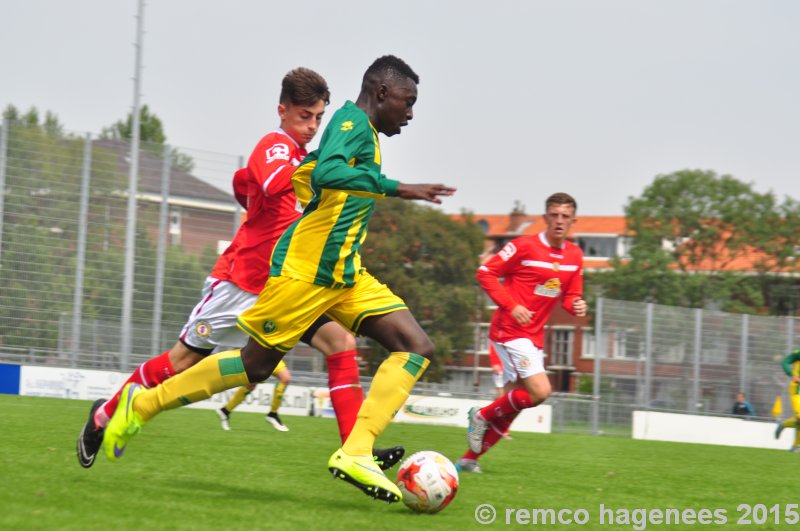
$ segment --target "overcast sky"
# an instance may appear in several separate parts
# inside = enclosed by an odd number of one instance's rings
[[[384,173],[405,182],[441,182],[458,187],[457,195],[444,201],[445,212],[508,213],[518,198],[530,213],[541,213],[544,197],[557,190],[574,194],[582,214],[619,215],[629,196],[638,196],[656,175],[688,168],[710,169],[754,184],[756,189],[800,199],[800,2],[792,0],[559,0],[407,0],[393,2],[350,0],[271,2],[264,0],[150,0],[145,7],[142,99],[163,121],[169,142],[198,158],[198,172],[215,177],[214,184],[227,189],[237,154],[247,156],[261,136],[277,126],[276,106],[281,77],[294,66],[308,66],[325,76],[333,93],[328,116],[347,99],[356,99],[363,71],[376,57],[390,52],[406,60],[422,78],[413,122],[398,136],[382,139]],[[136,0],[0,0],[0,105],[54,111],[68,130],[95,133],[125,115],[132,106]]]

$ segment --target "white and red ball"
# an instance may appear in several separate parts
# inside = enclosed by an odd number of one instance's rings
[[[421,451],[413,454],[404,460],[398,469],[397,484],[403,495],[403,501],[412,511],[424,513],[436,513],[445,508],[453,499],[457,492],[459,484],[458,472],[452,462],[440,453],[433,451]]]

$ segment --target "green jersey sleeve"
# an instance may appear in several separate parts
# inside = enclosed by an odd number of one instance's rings
[[[800,349],[798,349],[788,355],[783,359],[782,363],[782,367],[786,374],[791,377],[793,374],[792,366],[795,362],[800,361]]]

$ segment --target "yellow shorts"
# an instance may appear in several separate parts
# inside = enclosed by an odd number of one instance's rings
[[[286,364],[283,359],[281,359],[272,374],[277,375],[280,371],[284,370],[288,370],[288,368]]]
[[[405,302],[368,273],[364,272],[353,287],[345,288],[330,288],[283,276],[269,278],[254,305],[238,317],[237,326],[265,347],[285,352],[294,347],[306,330],[320,317],[324,314],[356,333],[364,318],[407,309]]]
[[[800,418],[800,395],[796,394],[795,394],[790,395],[792,409],[793,409],[795,417]]]

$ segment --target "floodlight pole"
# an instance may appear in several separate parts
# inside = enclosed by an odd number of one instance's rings
[[[120,368],[123,372],[127,372],[131,351],[131,347],[134,281],[134,268],[137,207],[137,188],[140,138],[140,93],[142,58],[142,52],[144,9],[144,0],[138,0],[136,43],[133,104],[132,113],[132,129],[131,133],[129,179],[127,210],[125,255],[124,266],[123,293],[120,338]]]

